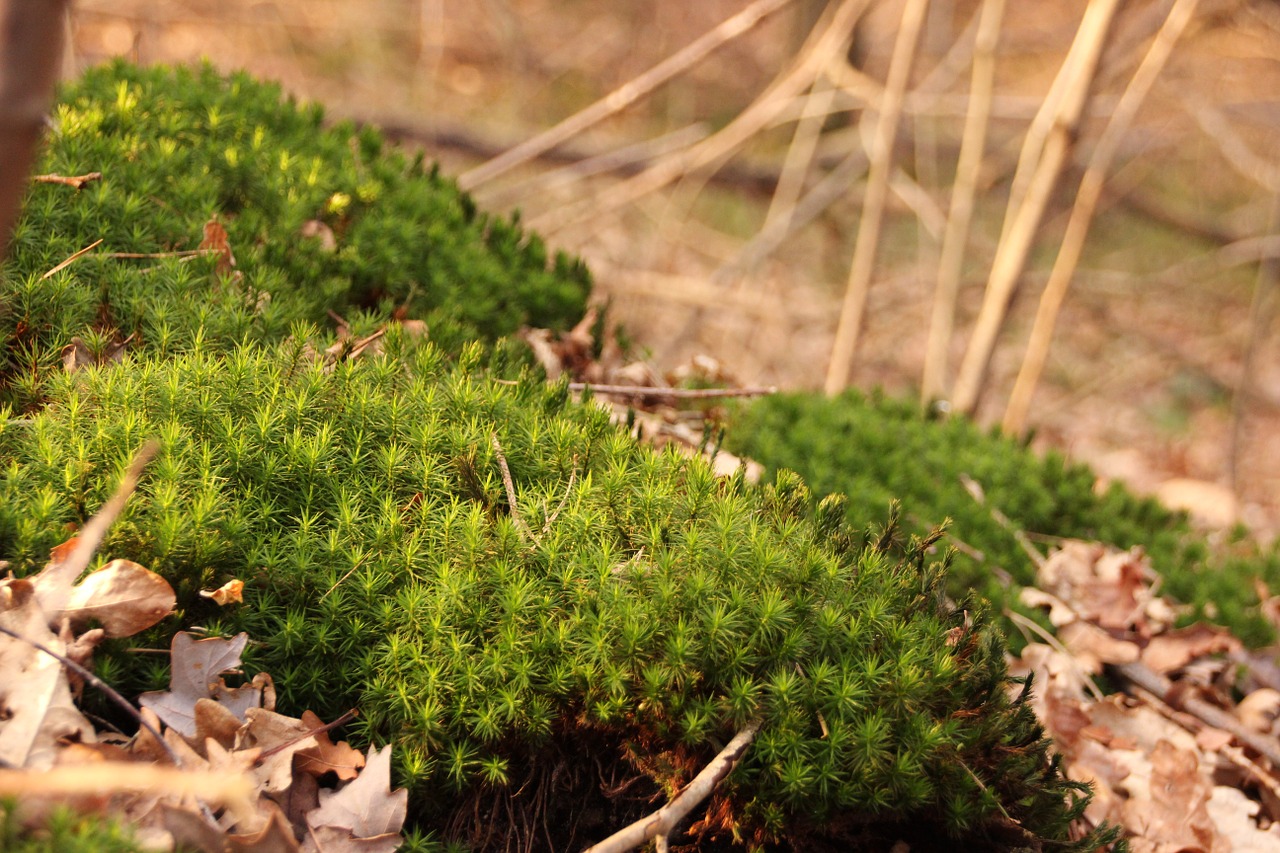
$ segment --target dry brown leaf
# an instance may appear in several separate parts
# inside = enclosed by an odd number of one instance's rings
[[[1141,660],[1149,668],[1158,673],[1165,674],[1183,667],[1198,658],[1223,652],[1229,653],[1241,651],[1243,647],[1239,640],[1223,629],[1201,623],[1174,630],[1166,631],[1153,637],[1142,651]]]
[[[299,231],[299,235],[305,239],[314,239],[324,253],[331,253],[337,250],[337,242],[332,228],[320,220],[313,219],[304,222]]]
[[[1150,796],[1144,799],[1133,799],[1124,805],[1124,824],[1137,836],[1130,842],[1134,850],[1148,850],[1154,853],[1176,853],[1180,851],[1204,851],[1208,853],[1231,853],[1218,836],[1207,810],[1213,787],[1201,773],[1198,755],[1193,750],[1179,749],[1167,741],[1159,741],[1151,753]]]
[[[261,705],[263,690],[255,684],[231,689],[219,675],[237,668],[240,664],[240,656],[248,640],[247,634],[242,633],[231,639],[211,638],[195,640],[190,633],[180,632],[174,635],[171,647],[171,690],[163,692],[155,691],[141,694],[139,704],[154,711],[164,723],[189,738],[196,737],[195,704],[200,699],[212,699],[225,706],[242,720],[247,710]]]
[[[1087,622],[1077,621],[1063,626],[1059,632],[1059,638],[1080,665],[1093,675],[1101,673],[1103,664],[1129,663],[1139,659],[1140,651],[1136,643],[1114,637],[1094,624]]]
[[[398,835],[407,813],[407,791],[403,789],[392,792],[390,788],[390,769],[391,745],[379,751],[370,750],[365,768],[356,779],[335,792],[320,791],[320,806],[307,815],[308,832],[303,850],[314,851],[343,849],[326,845],[342,841],[359,842],[344,849],[366,851],[372,850],[392,853],[402,840]]]
[[[93,743],[95,739],[93,727],[75,707],[65,669],[59,660],[14,637],[0,634],[0,707],[4,712],[0,717],[0,762],[9,767],[47,769],[55,763],[59,742],[65,740]],[[66,654],[66,644],[49,629],[47,617],[39,604],[37,589],[30,579],[0,581],[0,624],[22,637],[39,643],[60,654]]]
[[[234,746],[237,733],[244,724],[230,709],[212,699],[200,697],[193,706],[195,731],[194,742],[198,745],[212,739],[222,747],[230,749]]]
[[[316,747],[317,741],[304,721],[260,708],[251,708],[246,711],[247,721],[236,735],[236,748],[240,750],[252,747],[262,750],[264,757],[254,772],[254,776],[267,794],[274,795],[287,791],[293,780],[293,756],[296,752]]]
[[[220,606],[224,606],[230,603],[243,603],[243,597],[244,581],[237,579],[232,579],[213,591],[200,590],[200,595],[213,601]]]
[[[1225,845],[1223,849],[1235,851],[1249,851],[1253,853],[1280,853],[1280,835],[1259,829],[1256,818],[1261,805],[1236,788],[1218,785],[1214,787],[1207,809],[1219,837]]]
[[[330,772],[334,773],[339,781],[348,781],[355,778],[361,768],[365,766],[365,756],[344,741],[333,743],[327,731],[317,731],[325,725],[312,711],[304,711],[301,720],[302,724],[309,730],[313,732],[317,745],[311,748],[300,750],[294,755],[294,770],[318,778]]]
[[[1268,733],[1274,730],[1276,718],[1280,716],[1280,691],[1270,688],[1259,688],[1243,698],[1235,708],[1235,715],[1247,729],[1261,733]]]
[[[225,229],[217,219],[210,219],[203,227],[203,238],[198,249],[215,252],[219,256],[216,265],[217,272],[221,274],[229,274],[233,272],[236,266],[236,261],[229,242],[229,236]]]
[[[136,563],[127,560],[117,559],[89,575],[72,589],[64,611],[73,627],[82,627],[91,620],[96,620],[110,638],[131,636],[156,624],[171,613],[176,602],[174,591],[164,578]]]

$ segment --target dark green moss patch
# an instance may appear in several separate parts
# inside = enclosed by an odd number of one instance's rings
[[[279,341],[298,320],[330,325],[327,311],[428,319],[435,337],[496,339],[525,323],[559,329],[580,318],[591,281],[583,264],[562,254],[550,256],[539,237],[523,232],[516,222],[479,212],[472,201],[432,166],[384,145],[378,131],[342,123],[327,129],[320,108],[283,99],[279,87],[204,69],[139,68],[118,63],[92,70],[61,93],[39,170],[66,176],[100,172],[103,177],[79,190],[53,183],[33,183],[0,276],[0,380],[6,380],[19,406],[37,402],[39,378],[57,365],[60,350],[76,335],[101,349],[128,338],[130,350],[172,355],[201,344],[227,348],[243,341]],[[216,256],[123,258],[113,255],[188,252],[199,248],[211,219],[224,225],[238,266],[229,271]],[[97,239],[102,246],[45,281],[43,274]]]
[[[672,790],[747,721],[758,715],[765,726],[727,785],[705,831],[764,842],[775,838],[847,839],[882,824],[925,824],[958,844],[996,846],[1014,828],[1030,837],[1065,841],[1082,789],[1061,779],[1029,706],[1008,698],[1002,641],[977,603],[955,611],[942,600],[943,567],[926,559],[929,541],[899,542],[891,526],[870,536],[848,525],[842,500],[814,502],[797,476],[786,474],[764,489],[714,477],[704,460],[650,451],[610,424],[603,410],[567,403],[564,386],[498,382],[481,370],[477,347],[453,364],[432,346],[413,346],[392,330],[384,356],[325,367],[305,360],[300,347],[187,353],[167,361],[137,360],[50,378],[43,411],[0,432],[0,552],[21,573],[36,568],[50,547],[101,504],[130,455],[146,436],[159,435],[163,448],[102,552],[136,559],[171,579],[179,593],[181,624],[203,624],[214,634],[245,630],[256,640],[249,661],[274,674],[284,707],[330,715],[359,706],[361,739],[397,742],[400,781],[411,788],[414,814],[427,825],[458,824],[457,810],[485,797],[504,797],[569,739],[614,745],[601,759]],[[99,673],[121,686],[163,677],[127,654],[108,654]],[[196,595],[235,576],[247,581],[245,605],[224,612]],[[515,480],[515,513],[503,493],[495,436]]]
[[[968,547],[957,555],[948,580],[948,590],[957,598],[975,592],[1003,607],[1015,603],[1009,590],[1034,582],[1034,566],[1009,529],[992,517],[992,507],[1007,516],[1015,527],[1029,534],[1103,541],[1124,548],[1142,545],[1166,582],[1162,591],[1197,608],[1198,615],[1228,626],[1247,643],[1261,645],[1273,639],[1273,629],[1259,611],[1253,579],[1260,578],[1273,590],[1280,589],[1280,555],[1245,543],[1234,549],[1213,549],[1179,516],[1116,485],[1100,496],[1094,492],[1095,475],[1083,465],[1069,463],[1057,452],[1040,457],[1015,441],[982,431],[964,419],[938,420],[923,418],[914,403],[864,396],[852,390],[834,399],[802,394],[776,395],[744,408],[727,434],[730,448],[767,464],[771,470],[786,468],[801,473],[816,492],[846,493],[850,519],[872,518],[893,500],[901,500],[910,528],[920,533],[951,518],[953,534]],[[965,474],[985,491],[986,505],[979,504],[961,484]]]

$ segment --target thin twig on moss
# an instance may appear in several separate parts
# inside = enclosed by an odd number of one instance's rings
[[[581,392],[589,389],[594,393],[627,396],[649,396],[691,400],[737,397],[769,396],[778,392],[776,386],[749,386],[737,388],[718,388],[686,389],[650,386],[613,385],[590,383],[569,383],[569,391],[574,392]]]
[[[529,529],[521,517],[518,509],[513,481],[507,461],[496,433],[491,434],[493,448],[496,454],[507,499],[511,516],[514,524],[524,537],[529,539],[533,538]]]
[[[104,240],[100,238],[89,245],[77,251],[58,264],[44,273],[41,278],[44,280],[49,278],[101,244]]]
[[[760,720],[753,720],[747,724],[703,770],[697,774],[687,787],[674,799],[652,814],[626,827],[598,844],[588,848],[587,853],[620,853],[636,848],[650,840],[666,836],[694,808],[711,794],[715,786],[732,770],[756,735],[761,725]]]

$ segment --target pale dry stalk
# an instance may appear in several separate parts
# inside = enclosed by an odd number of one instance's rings
[[[549,234],[577,224],[594,220],[622,206],[665,187],[675,181],[722,161],[794,103],[798,96],[812,85],[822,71],[846,43],[855,24],[871,0],[842,0],[822,30],[810,39],[787,71],[726,126],[697,145],[659,161],[641,173],[621,183],[599,199],[584,201],[533,219],[528,223],[531,228]]]
[[[850,271],[824,387],[827,394],[834,395],[846,387],[851,370],[875,263],[892,165],[892,155],[905,93],[914,63],[914,56],[930,0],[907,0],[899,28],[887,77],[885,96],[878,111],[863,206]]]
[[[959,371],[952,400],[953,411],[969,415],[975,409],[997,338],[1053,189],[1067,160],[1087,99],[1100,54],[1120,0],[1090,0],[1071,50],[1058,78],[1064,79],[1056,115],[1028,183],[1025,197],[1016,211],[1011,211],[991,269],[978,319]]]
[[[984,155],[994,84],[996,51],[1006,0],[983,0],[976,34],[969,102],[941,253],[922,380],[921,403],[925,404],[946,394],[948,351],[954,327],[955,304],[958,294],[965,250],[969,237],[975,198]]]
[[[682,49],[592,104],[545,131],[461,175],[457,181],[463,189],[470,190],[542,154],[628,106],[666,82],[694,66],[718,48],[750,30],[766,18],[789,4],[793,0],[757,0],[740,12],[729,18]]]
[[[825,77],[819,77],[814,83],[806,103],[805,109],[797,123],[765,219],[764,230],[774,225],[785,229],[789,227],[801,194],[805,178],[810,169],[824,121],[831,110],[836,91]]]
[[[1045,364],[1059,313],[1082,253],[1095,212],[1105,186],[1107,176],[1123,139],[1151,88],[1167,62],[1177,41],[1193,18],[1199,0],[1177,0],[1127,87],[1099,139],[1081,181],[1065,233],[1038,308],[1025,355],[1004,416],[1002,427],[1007,434],[1020,434],[1024,431],[1032,399]]]

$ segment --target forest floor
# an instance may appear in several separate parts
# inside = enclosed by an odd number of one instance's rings
[[[1270,3],[1202,2],[1202,18],[1180,45],[1130,136],[1063,314],[1031,417],[1036,445],[1058,447],[1108,477],[1189,505],[1213,527],[1241,520],[1265,539],[1280,531],[1280,342],[1274,333],[1274,291],[1237,241],[1276,231],[1274,166],[1266,163],[1280,118],[1273,96],[1280,86],[1280,15]],[[326,103],[331,115],[383,123],[458,174],[558,121],[632,78],[746,5],[738,0],[566,3],[545,0],[310,2],[84,0],[76,8],[69,71],[117,54],[148,62],[187,62],[205,55],[223,69],[241,68],[282,81],[289,92]],[[687,178],[676,187],[550,235],[550,242],[587,257],[614,319],[660,373],[700,353],[713,357],[740,383],[811,389],[822,387],[861,206],[853,190],[766,257],[744,264],[743,254],[767,218],[772,190],[791,135],[784,127],[762,133],[716,177]],[[923,192],[893,196],[852,380],[861,386],[918,394],[932,302],[940,217],[945,216],[968,75],[967,63],[948,71],[945,59],[978,4],[936,1],[922,44],[921,77],[938,68],[944,84],[932,107],[909,115],[897,158]],[[534,225],[573,199],[606,199],[619,174],[581,175],[582,159],[703,123],[720,128],[763,90],[799,44],[795,14],[783,11],[642,102],[576,137],[555,153],[476,190],[482,206],[521,210]],[[1010,5],[997,80],[997,119],[992,123],[990,185],[980,204],[951,349],[953,370],[964,351],[1003,212],[1008,164],[1077,27],[1084,2]],[[1062,182],[995,355],[978,420],[998,423],[1072,199],[1078,172]],[[1094,102],[1102,116],[1131,73],[1143,43],[1125,40],[1167,2],[1127,3]],[[863,69],[883,80],[899,4],[881,2],[865,25]],[[857,138],[856,123],[832,121],[819,146],[819,161],[831,163]],[[1095,117],[1081,137],[1086,153],[1100,123]]]

